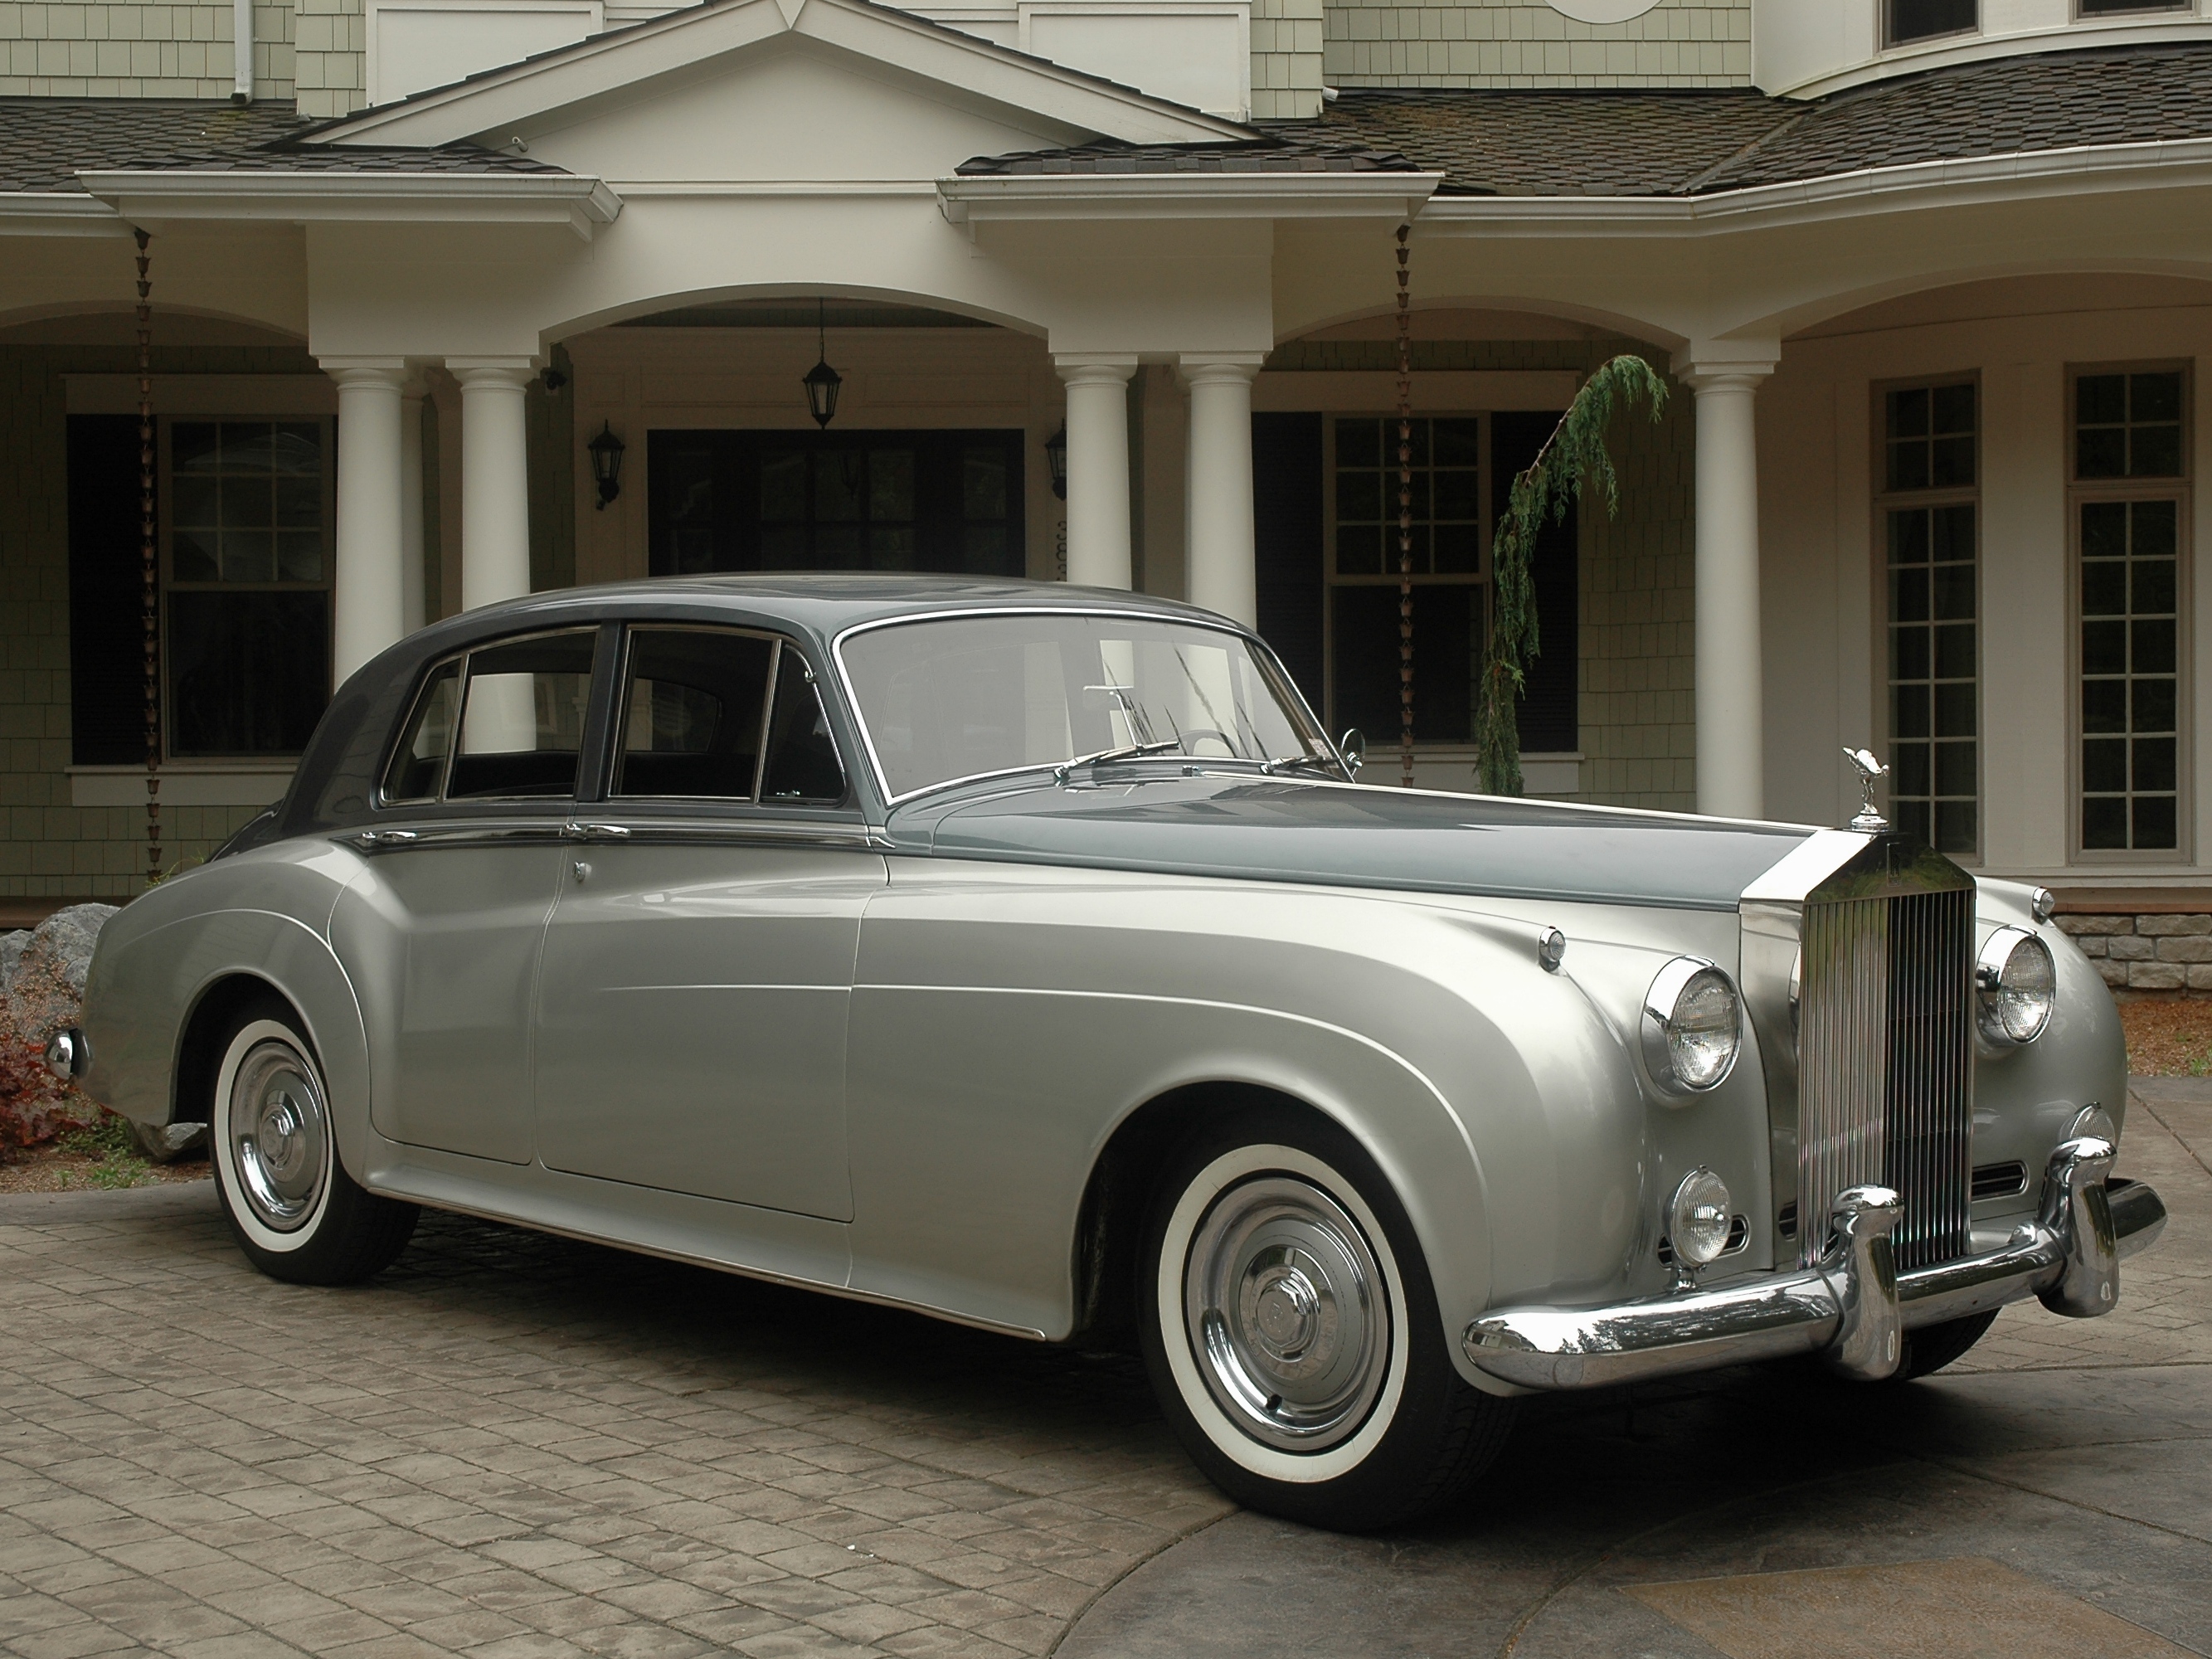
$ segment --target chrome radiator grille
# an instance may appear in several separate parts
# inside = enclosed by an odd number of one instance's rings
[[[1899,1192],[1905,1209],[1895,1235],[1897,1267],[1905,1271],[1964,1255],[1969,1248],[1972,1041],[1971,1001],[1972,891],[1954,890],[1809,902],[1804,911],[1798,1010],[1800,1067],[1797,1206],[1801,1259],[1809,1266],[1825,1247],[1832,1200],[1845,1187],[1879,1182]]]

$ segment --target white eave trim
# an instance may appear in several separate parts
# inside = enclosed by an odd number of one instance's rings
[[[1419,225],[1426,234],[1497,236],[1664,236],[1753,230],[1886,212],[1944,209],[2063,197],[2212,185],[2212,139],[2188,139],[2068,149],[1864,169],[1811,179],[1688,197],[1448,197],[1433,199],[1421,212]]]
[[[0,191],[0,235],[20,236],[111,237],[129,235],[129,227],[111,204],[90,196],[63,191]]]
[[[621,198],[599,178],[572,174],[336,173],[319,171],[178,170],[82,171],[77,175],[87,190],[131,222],[194,220],[373,222],[563,224],[587,240],[598,226],[611,223],[621,210]]]
[[[1204,219],[1409,218],[1421,212],[1445,176],[1439,173],[1292,173],[1056,174],[945,178],[937,185],[942,212],[954,224],[1024,221]]]
[[[338,146],[352,141],[433,146],[490,132],[525,131],[548,113],[640,86],[662,75],[694,72],[702,64],[788,33],[957,88],[963,94],[1046,118],[1075,134],[1103,134],[1133,143],[1249,139],[1250,128],[1066,68],[881,4],[854,5],[842,0],[726,0],[688,6],[514,65],[343,118],[317,135],[316,142]]]

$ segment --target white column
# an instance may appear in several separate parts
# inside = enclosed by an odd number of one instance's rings
[[[529,593],[530,585],[527,452],[525,389],[537,371],[529,358],[447,358],[462,391],[462,608],[467,610]]]
[[[1057,356],[1054,368],[1066,385],[1067,580],[1072,584],[1128,590],[1133,586],[1127,388],[1138,363],[1135,356]]]
[[[411,380],[403,390],[401,403],[401,605],[403,633],[411,633],[423,626],[428,619],[422,425],[425,387]]]
[[[402,358],[325,358],[320,364],[338,385],[338,457],[332,644],[333,684],[341,684],[363,664],[400,638],[403,629],[402,434],[401,390],[407,367]]]
[[[1701,356],[1675,359],[1674,373],[1693,388],[1696,403],[1695,512],[1695,667],[1697,805],[1700,813],[1754,818],[1764,814],[1763,708],[1755,400],[1757,388],[1773,368],[1773,360]]]
[[[1253,380],[1265,359],[1261,354],[1184,355],[1180,362],[1189,392],[1188,592],[1190,602],[1251,627],[1257,622],[1251,407]]]

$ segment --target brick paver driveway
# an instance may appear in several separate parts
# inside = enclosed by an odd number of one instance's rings
[[[368,1286],[332,1292],[280,1285],[252,1271],[228,1240],[205,1184],[0,1203],[0,1648],[28,1659],[63,1659],[142,1647],[191,1656],[618,1656],[1043,1653],[1091,1598],[1134,1564],[1229,1509],[1174,1448],[1133,1361],[1045,1349],[934,1322],[451,1217],[428,1215],[400,1264]]]

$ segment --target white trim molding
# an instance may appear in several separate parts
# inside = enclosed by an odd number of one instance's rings
[[[1133,143],[1167,143],[1249,138],[1249,129],[866,0],[726,0],[726,3],[693,5],[453,86],[344,118],[316,133],[313,142],[337,146],[351,141],[435,147],[489,131],[529,132],[535,119],[583,102],[635,90],[663,75],[693,74],[711,60],[792,33],[962,90],[964,94],[1039,116],[1066,130],[1068,142],[1100,134]]]
[[[949,177],[938,182],[941,210],[949,222],[967,226],[990,222],[1096,220],[1357,218],[1400,220],[1420,212],[1444,177],[1441,173],[1369,173],[1025,174]]]
[[[128,237],[131,229],[112,204],[72,191],[0,191],[0,236]]]
[[[152,408],[160,416],[240,415],[270,416],[296,415],[335,415],[337,408],[337,390],[324,374],[157,374],[151,377]],[[138,407],[138,377],[132,374],[64,374],[65,410],[70,414],[134,414]]]
[[[1420,212],[1419,229],[1425,236],[1549,237],[1565,233],[1590,236],[1674,236],[1751,230],[1887,213],[2154,189],[2203,188],[2212,185],[2212,139],[2199,138],[2082,147],[1863,169],[1812,179],[1683,197],[1443,197],[1429,201]]]
[[[621,198],[599,178],[562,173],[444,174],[341,173],[319,170],[81,170],[77,176],[89,191],[135,223],[198,220],[271,220],[295,223],[320,222],[564,224],[588,241],[597,227],[612,222],[621,210]]]
[[[278,800],[289,787],[295,768],[294,761],[277,762],[170,763],[160,768],[160,803],[167,806],[264,806]],[[70,781],[71,805],[77,808],[143,807],[147,799],[146,781],[149,775],[144,767],[71,765],[64,769]]]

